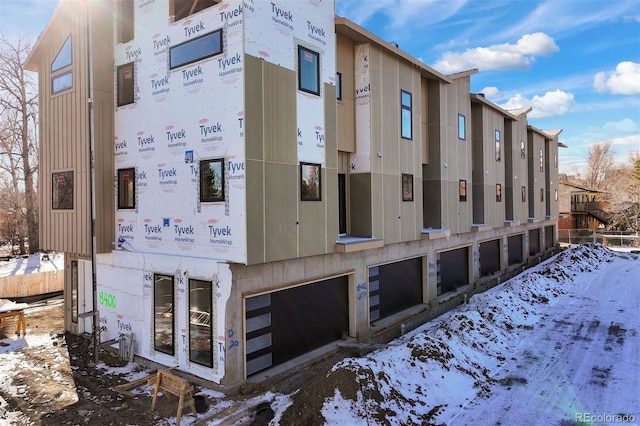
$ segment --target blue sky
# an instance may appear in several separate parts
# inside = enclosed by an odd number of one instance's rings
[[[589,146],[596,142],[611,140],[618,160],[625,162],[629,152],[640,152],[640,1],[634,0],[397,0],[336,0],[336,14],[348,18],[385,40],[397,42],[402,50],[441,72],[448,74],[477,67],[481,71],[471,77],[471,91],[484,93],[488,99],[507,109],[533,106],[528,122],[539,129],[563,129],[559,139],[570,147],[560,150],[560,171],[573,174],[583,170]],[[0,0],[0,28],[12,37],[21,32],[35,38],[39,35],[55,8],[57,0]]]

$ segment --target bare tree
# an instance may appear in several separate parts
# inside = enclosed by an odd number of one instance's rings
[[[23,64],[31,48],[30,40],[23,36],[18,36],[15,41],[11,41],[4,33],[0,32],[0,113],[2,128],[0,150],[4,159],[2,169],[10,174],[14,193],[16,198],[22,191],[24,195],[24,209],[18,209],[25,214],[22,216],[29,242],[29,251],[33,253],[39,249],[37,194],[37,136],[36,132],[37,124],[37,87],[31,74],[23,68]],[[20,185],[16,187],[13,183],[18,181]],[[20,250],[24,252],[23,245]]]
[[[607,189],[605,179],[607,175],[613,169],[615,152],[611,147],[613,141],[595,142],[588,150],[587,169],[585,178],[587,186],[594,189]]]

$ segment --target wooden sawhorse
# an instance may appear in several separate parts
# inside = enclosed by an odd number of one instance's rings
[[[170,373],[166,370],[158,370],[156,378],[155,388],[153,395],[151,410],[155,410],[157,395],[159,391],[163,391],[169,400],[173,394],[179,398],[177,412],[176,425],[180,425],[181,414],[184,407],[191,407],[191,411],[196,418],[197,414],[193,397],[194,388],[188,381]]]
[[[20,310],[15,310],[3,312],[0,312],[0,321],[6,318],[13,317],[17,317],[16,329],[16,333],[19,337],[21,328],[23,333],[21,334],[26,335],[26,321],[24,315],[24,309],[18,309]]]

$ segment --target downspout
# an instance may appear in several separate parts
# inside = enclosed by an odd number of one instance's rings
[[[92,320],[92,332],[94,355],[94,361],[97,365],[99,358],[99,317],[97,291],[96,260],[96,248],[97,244],[96,231],[96,211],[95,188],[95,158],[94,154],[95,150],[93,91],[92,39],[91,38],[92,34],[90,6],[91,1],[86,1],[86,18],[87,22],[86,29],[87,46],[88,100],[88,111],[89,119],[88,123],[89,133],[89,160],[90,166],[89,183],[90,207],[91,223],[90,221],[91,233],[91,260],[93,311]]]

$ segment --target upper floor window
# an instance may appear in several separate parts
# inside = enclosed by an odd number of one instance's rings
[[[544,164],[543,153],[543,149],[539,149],[539,168],[540,172],[543,172],[544,170]]]
[[[466,118],[463,114],[458,114],[458,138],[462,140],[466,140]]]
[[[527,187],[523,186],[521,188],[521,200],[522,202],[526,202],[526,188]]]
[[[63,45],[54,59],[51,65],[51,70],[52,74],[51,79],[51,93],[54,94],[73,88],[73,71],[69,68],[72,64],[72,40],[71,36],[68,36]]]
[[[117,43],[125,43],[134,39],[134,0],[120,0],[116,2],[117,22]]]
[[[336,94],[337,100],[342,100],[342,73],[338,72],[336,74]]]
[[[495,160],[497,161],[501,161],[501,134],[500,130],[496,129],[495,132]]]
[[[134,62],[117,67],[117,72],[117,106],[122,106],[134,103],[135,99],[134,92],[135,94],[134,81]]]
[[[62,172],[56,172],[52,173],[52,209],[57,210],[73,210],[74,206],[74,171],[64,171]]]
[[[170,48],[170,69],[172,69],[193,63],[222,53],[223,52],[222,35],[222,29],[217,30],[190,40]]]
[[[502,185],[500,184],[496,184],[496,202],[501,202],[502,194]]]
[[[412,139],[412,94],[401,89],[401,137],[404,139]]]
[[[520,144],[520,148],[521,158],[524,159],[525,159],[525,144],[524,140],[521,140]]]
[[[459,201],[464,202],[468,201],[467,200],[467,181],[465,180],[459,180]]]
[[[173,22],[186,18],[186,17],[220,3],[221,0],[170,0],[170,13]]]
[[[135,209],[135,168],[118,169],[118,209]]]
[[[225,200],[224,179],[224,159],[220,158],[218,159],[210,159],[200,161],[200,202],[220,202]]]
[[[558,157],[557,153],[554,153],[554,167],[557,168],[558,166]]]
[[[299,90],[307,92],[316,95],[320,95],[320,83],[319,60],[319,53],[313,51],[302,46],[298,46],[298,76]]]
[[[72,64],[72,40],[71,36],[68,36],[65,42],[53,61],[51,65],[51,71],[52,73],[63,68],[68,66]]]

